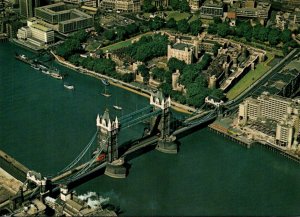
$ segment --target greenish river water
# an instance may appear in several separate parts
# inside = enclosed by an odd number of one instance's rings
[[[109,198],[111,203],[120,207],[124,215],[252,215],[300,215],[300,165],[278,154],[258,146],[248,149],[223,137],[212,132],[205,128],[181,139],[180,152],[176,155],[168,155],[153,150],[130,161],[131,166],[129,176],[122,180],[113,179],[105,176],[98,177],[78,187],[76,191],[81,194],[91,191]],[[60,67],[61,71],[69,74],[67,81],[75,86],[75,91],[66,90],[63,86],[63,82],[47,76],[18,61],[14,57],[15,50],[30,55],[34,54],[8,43],[0,44],[0,148],[31,169],[38,171],[45,175],[56,173],[71,161],[82,149],[88,142],[96,130],[95,122],[96,114],[102,113],[107,106],[113,115],[115,111],[110,107],[117,102],[122,106],[125,114],[149,104],[147,99],[115,87],[110,87],[113,96],[108,100],[103,98],[100,93],[102,87],[100,81]],[[125,141],[133,137],[141,136],[143,127],[139,125],[122,133],[120,140]]]

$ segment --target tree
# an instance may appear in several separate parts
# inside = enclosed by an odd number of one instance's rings
[[[118,40],[124,40],[126,38],[127,34],[127,32],[125,28],[123,27],[117,27],[116,30],[115,34],[116,34]]]
[[[126,30],[128,35],[131,35],[136,33],[139,32],[139,27],[134,23],[132,24],[130,24],[126,26]]]
[[[220,89],[212,89],[209,95],[213,97],[218,99],[223,100],[226,98],[222,90]]]
[[[217,31],[218,35],[222,36],[220,37],[224,37],[226,36],[230,33],[230,29],[228,24],[226,23],[221,23],[217,25]]]
[[[178,10],[179,8],[179,4],[180,4],[179,0],[170,0],[170,6],[171,6],[173,10]]]
[[[143,64],[141,65],[139,65],[138,68],[138,72],[141,73],[141,74],[144,79],[145,82],[146,80],[146,83],[149,79],[149,75],[150,77],[149,73],[149,69]]]
[[[292,34],[290,30],[288,29],[286,29],[282,31],[281,36],[282,37],[280,37],[282,42],[285,43],[289,42],[291,39],[291,34]]]
[[[190,28],[188,21],[185,19],[181,19],[183,20],[178,21],[177,25],[178,31],[179,31],[185,34],[189,32],[189,28]]]
[[[214,17],[213,20],[215,24],[223,23],[222,22],[222,21],[220,17]]]
[[[104,35],[104,36],[106,39],[111,41],[112,40],[115,38],[115,34],[114,30],[107,30],[103,33]]]
[[[144,12],[152,13],[156,11],[156,7],[153,5],[151,0],[144,0],[143,8]]]
[[[68,60],[70,60],[68,61],[77,66],[78,66],[80,62],[79,59],[80,59],[80,55],[78,54],[72,54],[74,55],[70,56]]]
[[[202,22],[199,20],[195,20],[191,22],[190,25],[190,31],[192,35],[197,35],[201,32],[202,28]]]
[[[162,83],[159,88],[160,90],[161,88],[161,92],[162,91],[164,95],[169,96],[172,94],[172,85],[169,83]]]
[[[184,61],[180,60],[179,60],[176,58],[173,57],[169,59],[167,65],[170,71],[173,72],[177,69],[178,69],[181,73],[183,69],[186,65]]]
[[[151,22],[150,25],[150,29],[155,30],[157,30],[163,27],[164,25],[164,21],[163,19],[156,16]]]
[[[156,66],[153,70],[152,68],[151,74],[154,80],[160,80],[158,81],[163,82],[165,79],[165,72],[166,74],[165,70],[157,67]]]
[[[171,18],[167,21],[166,26],[168,28],[172,28],[170,29],[174,28],[177,28],[177,24],[174,18]]]
[[[190,11],[190,7],[188,1],[184,0],[180,0],[182,1],[179,1],[179,5],[177,6],[179,6],[179,10],[182,12],[189,12]]]
[[[271,29],[268,36],[268,40],[271,45],[277,45],[280,39],[280,31],[276,29]]]
[[[186,86],[194,82],[197,77],[199,76],[199,72],[195,64],[190,64],[185,66],[182,73],[180,77],[180,83],[181,83]]]
[[[102,34],[104,29],[102,27],[100,24],[99,20],[95,20],[94,22],[94,26],[95,30],[99,36],[100,35]]]
[[[268,40],[269,30],[268,28],[263,27],[262,26],[259,30],[257,37],[260,41],[264,42]],[[254,34],[256,34],[255,32]]]
[[[216,24],[210,24],[207,31],[208,31],[209,34],[217,34],[218,28]]]

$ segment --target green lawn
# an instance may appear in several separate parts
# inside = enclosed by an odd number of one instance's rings
[[[195,20],[199,19],[199,15],[195,15],[195,13],[190,19],[188,22],[190,23],[191,22]]]
[[[267,65],[274,57],[274,55],[273,54],[268,52],[267,55],[268,60],[265,62],[258,64],[254,70],[252,70],[245,75],[238,83],[233,86],[226,95],[229,100],[233,99],[235,98],[245,90],[252,84],[256,81],[267,72],[270,68],[271,67]]]
[[[87,51],[94,51],[100,44],[100,42],[92,42],[88,44],[86,48]]]
[[[165,12],[167,15],[166,19],[169,20],[170,18],[174,18],[177,21],[184,19],[187,19],[190,15],[190,13],[182,12],[184,13],[182,13],[178,11],[169,11]]]
[[[107,50],[110,52],[111,51],[125,47],[129,46],[130,45],[132,40],[143,35],[148,35],[153,34],[152,32],[148,32],[143,34],[142,35],[136,36],[132,38],[128,39],[127,40],[118,42],[114,44],[108,45],[110,46],[102,47],[101,50],[103,50],[105,52]]]

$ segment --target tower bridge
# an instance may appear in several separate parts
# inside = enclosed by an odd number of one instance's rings
[[[53,176],[44,177],[32,171],[28,172],[26,181],[16,196],[12,199],[14,206],[20,201],[29,200],[37,197],[44,198],[49,195],[59,193],[61,183],[71,188],[76,186],[76,183],[82,183],[88,180],[87,178],[98,171],[102,170],[105,175],[115,178],[125,178],[128,172],[127,161],[131,154],[147,147],[154,148],[161,152],[171,154],[176,154],[178,150],[176,140],[176,136],[193,128],[212,120],[218,116],[218,108],[200,114],[194,114],[190,117],[179,120],[179,126],[171,127],[171,101],[170,97],[166,98],[160,93],[151,95],[150,100],[150,105],[119,118],[117,117],[111,118],[108,110],[104,111],[103,115],[96,115],[96,124],[97,130],[92,137],[90,141],[74,160],[57,174]],[[145,121],[149,119],[149,130],[144,133],[143,137],[129,142],[128,144],[119,146],[118,141],[119,132]],[[92,157],[88,154],[93,151]]]

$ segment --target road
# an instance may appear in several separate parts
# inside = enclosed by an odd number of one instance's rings
[[[257,89],[268,81],[275,73],[280,71],[294,59],[298,57],[300,54],[300,50],[299,48],[295,48],[297,49],[292,50],[289,54],[273,67],[269,70],[266,73],[263,77],[258,80],[244,91],[244,92],[235,99],[226,104],[228,105],[228,106],[232,108],[237,106],[246,98],[253,94]]]

